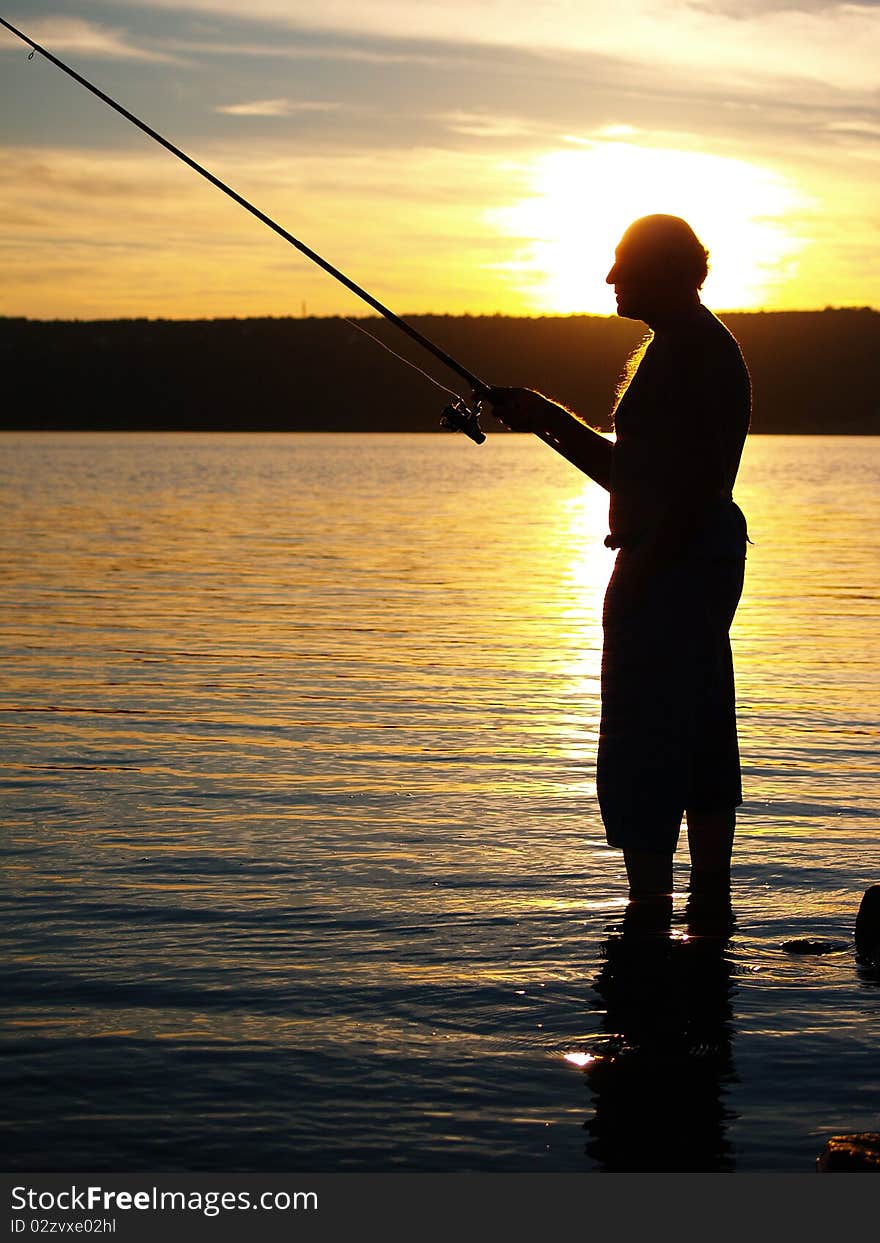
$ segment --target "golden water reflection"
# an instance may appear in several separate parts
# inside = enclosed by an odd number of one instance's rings
[[[0,471],[6,518],[0,549],[4,665],[3,852],[17,891],[3,914],[12,948],[6,968],[23,1070],[10,1103],[25,1118],[46,1107],[25,1085],[57,1086],[54,1132],[62,1149],[83,1109],[69,1076],[85,1057],[96,1111],[112,1082],[118,1102],[144,1084],[131,1113],[164,1099],[174,1124],[153,1165],[174,1168],[182,1135],[235,1162],[228,1135],[212,1128],[212,1099],[263,1118],[276,1146],[257,1155],[293,1166],[304,1151],[332,1163],[340,1133],[363,1107],[348,1089],[365,1067],[388,1125],[363,1117],[351,1151],[375,1156],[405,1122],[409,1159],[424,1169],[545,1159],[517,1118],[554,1117],[551,1168],[581,1169],[587,1093],[573,1089],[569,1053],[600,1057],[609,1005],[595,986],[609,921],[620,917],[626,892],[619,854],[606,846],[594,798],[602,598],[613,557],[604,547],[605,497],[544,446],[520,437],[492,437],[480,451],[459,437],[63,436],[4,436]],[[847,959],[793,960],[779,948],[788,937],[849,934],[876,833],[876,604],[880,538],[870,508],[880,475],[874,440],[757,437],[748,444],[739,491],[754,543],[734,632],[746,801],[741,811],[735,882],[737,933],[726,950],[738,1084],[729,1084],[740,1161],[761,1166],[766,1134],[748,1118],[796,1084],[774,1115],[774,1150],[788,1160],[818,1127],[849,1128],[864,1115],[869,1012]],[[91,1129],[79,1169],[128,1149],[125,1128]],[[443,1149],[412,1100],[432,1114],[460,1110],[456,1144]],[[687,978],[695,939],[675,926],[670,981]],[[255,1106],[253,1069],[266,1050],[266,1071]]]

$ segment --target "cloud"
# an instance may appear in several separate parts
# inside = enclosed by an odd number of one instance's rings
[[[51,52],[75,52],[88,57],[170,63],[179,63],[177,57],[168,53],[137,46],[130,42],[126,31],[77,18],[47,17],[25,20],[26,34],[36,42],[45,45]],[[0,49],[8,51],[20,46],[18,41],[8,43],[4,37]]]
[[[568,46],[554,49],[523,37],[531,28],[560,43],[559,30],[544,21],[548,13],[560,15],[559,0],[522,10],[518,0],[472,6],[455,22],[457,0],[449,0],[441,36],[435,0],[420,0],[394,30],[386,32],[396,0],[375,0],[356,15],[347,0],[327,0],[315,11],[302,0],[186,0],[167,8],[164,0],[90,0],[108,28],[127,2],[132,32],[119,40],[155,55],[188,55],[191,71],[163,82],[158,74],[142,113],[150,122],[188,142],[222,141],[242,131],[230,129],[225,117],[251,118],[248,133],[287,138],[298,145],[408,147],[437,144],[467,149],[537,148],[564,137],[649,129],[674,137],[676,131],[698,132],[707,145],[729,153],[747,143],[768,154],[813,146],[840,148],[844,135],[826,129],[827,122],[876,117],[875,92],[863,89],[861,65],[872,45],[855,37],[846,50],[845,85],[831,86],[809,75],[794,49],[787,60],[785,38],[772,37],[774,22],[824,23],[840,43],[859,21],[875,29],[880,9],[849,5],[812,10],[776,0],[762,6],[753,0],[740,18],[729,0],[688,4],[650,0],[623,0],[619,7],[581,0],[565,29]],[[775,75],[749,46],[766,41],[786,75]],[[295,107],[290,94],[293,83],[305,104],[330,94],[336,109]],[[19,115],[16,133],[31,140],[39,121]],[[665,29],[670,21],[680,35],[690,29],[692,38],[679,38]],[[326,20],[335,30],[302,24]],[[51,134],[56,138],[64,121],[57,118]],[[121,99],[132,98],[118,80]]]
[[[832,132],[850,134],[867,138],[880,138],[880,122],[875,122],[864,120],[853,119],[841,121],[831,122],[825,128]]]
[[[297,113],[313,112],[317,113],[334,111],[340,107],[339,102],[329,101],[297,101],[284,98],[277,98],[226,105],[220,105],[215,108],[216,112],[234,116],[257,117],[282,117]]]
[[[174,47],[181,52],[211,56],[226,56],[238,58],[268,58],[287,61],[325,61],[372,65],[419,65],[442,66],[460,59],[460,51],[444,45],[435,52],[405,41],[384,44],[378,41],[374,44],[346,42],[343,37],[322,38],[302,40],[289,31],[288,39],[282,40],[277,37],[262,42],[251,40],[231,42],[226,38],[218,39],[204,33],[198,38],[186,38],[175,40]]]
[[[95,21],[48,18],[58,0],[30,0],[40,18],[20,20],[50,48],[106,57],[99,74],[104,88],[398,309],[528,309],[505,287],[512,241],[487,227],[483,213],[530,196],[529,175],[546,154],[636,138],[640,146],[658,151],[703,152],[776,171],[818,205],[791,226],[817,239],[825,221],[834,223],[821,245],[805,249],[800,271],[811,270],[811,285],[791,284],[788,306],[871,301],[871,274],[843,245],[853,237],[862,255],[876,232],[878,6],[828,4],[821,0],[82,0]],[[8,174],[0,168],[0,215],[8,222],[4,280],[7,305],[34,313],[284,313],[291,291],[317,311],[339,308],[339,291],[322,274],[295,272],[271,241],[260,243],[246,217],[237,226],[228,204],[156,150],[130,165],[125,153],[143,151],[143,139],[48,66],[37,80],[22,56],[20,65],[7,57],[0,77],[0,120],[6,133]],[[44,282],[45,302],[32,301],[28,283],[53,254],[57,280]],[[77,286],[65,279],[62,264],[94,263],[100,275]],[[250,266],[269,244],[255,277]]]
[[[464,111],[456,111],[448,114],[441,114],[437,119],[453,133],[471,137],[498,139],[520,138],[536,133],[536,128],[534,124],[517,117],[494,116],[487,113],[472,113]]]
[[[363,313],[362,302],[179,164],[148,153],[43,148],[38,154],[0,147],[0,217],[10,220],[0,241],[4,277],[0,313],[43,317],[283,315],[298,311],[302,299],[314,313]],[[226,156],[223,172],[232,184],[329,260],[402,313],[437,310],[498,311],[517,296],[503,277],[488,279],[486,274],[507,256],[508,242],[485,224],[485,204],[501,204],[510,190],[483,156],[435,151],[386,153],[365,150],[348,158],[315,154],[292,161],[251,142]],[[460,195],[461,179],[473,188],[473,196]]]
[[[601,53],[644,64],[665,63],[709,79],[728,74],[783,79],[806,78],[842,88],[873,89],[877,86],[880,57],[880,9],[876,4],[820,4],[812,0],[796,5],[787,0],[754,0],[743,6],[727,3],[696,3],[692,0],[619,0],[612,6],[604,0],[584,0],[575,7],[567,0],[511,0],[478,4],[467,0],[369,0],[322,0],[320,7],[294,0],[249,0],[246,11],[248,19],[269,21],[290,29],[343,32],[364,39],[375,36],[450,42],[450,31],[467,43],[557,51]],[[239,0],[150,0],[154,7],[196,11],[240,19],[245,9]]]

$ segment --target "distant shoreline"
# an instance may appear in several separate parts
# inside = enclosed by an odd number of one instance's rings
[[[50,436],[60,434],[68,435],[175,436],[347,436],[357,435],[372,436],[409,436],[426,437],[435,435],[447,439],[457,434],[441,427],[394,430],[365,428],[344,430],[338,429],[315,430],[242,428],[163,428],[130,426],[124,427],[48,427],[4,426],[0,427],[0,437],[17,435]],[[839,437],[868,439],[880,435],[880,431],[761,431],[749,430],[749,439],[765,436],[774,437],[824,437],[830,439]],[[488,437],[502,436],[506,438],[521,435],[525,437],[531,433],[513,433],[492,423],[484,414],[481,424]]]
[[[39,320],[0,317],[0,355],[6,392],[0,430],[171,431],[435,432],[448,397],[341,318],[327,317],[191,320]],[[740,342],[752,376],[754,395],[752,431],[757,434],[880,435],[878,364],[880,357],[880,312],[870,308],[827,309],[822,311],[718,312]],[[417,329],[486,382],[532,386],[571,407],[594,426],[608,431],[616,387],[627,356],[644,336],[644,325],[612,316],[409,316]],[[391,324],[371,316],[356,318],[383,342],[430,373],[442,385],[464,392],[465,384]]]
[[[197,324],[299,322],[305,320],[321,322],[347,320],[382,322],[382,316],[371,312],[362,314],[333,314],[221,316],[170,316],[52,317],[0,314],[0,323],[61,324]],[[400,317],[409,322],[420,320],[461,320],[467,322],[486,320],[511,320],[519,322],[585,320],[617,321],[621,318],[614,313],[576,312],[565,314],[551,312],[516,315],[499,312],[403,312]],[[710,305],[711,312],[723,320],[729,317],[809,316],[839,314],[880,314],[880,307],[848,305],[830,306],[819,308],[757,309],[719,309]]]

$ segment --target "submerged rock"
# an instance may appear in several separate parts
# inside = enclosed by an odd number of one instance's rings
[[[856,949],[859,956],[865,959],[880,959],[880,885],[872,885],[864,893],[856,919],[855,932]]]
[[[827,1142],[823,1151],[817,1159],[817,1172],[869,1172],[880,1173],[880,1132],[862,1132],[832,1136]]]
[[[791,954],[810,954],[817,955],[845,950],[850,947],[848,942],[824,940],[820,939],[800,938],[783,942],[782,949]]]
[[[855,924],[855,946],[857,957],[864,963],[880,965],[880,884],[874,884],[866,890],[861,901]],[[819,955],[841,951],[851,948],[851,943],[820,938],[793,938],[783,942],[781,948],[789,954],[804,955]]]

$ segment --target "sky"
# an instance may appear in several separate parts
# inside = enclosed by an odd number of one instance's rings
[[[398,313],[612,314],[615,302],[604,280],[621,233],[634,218],[656,210],[686,217],[711,253],[704,300],[717,311],[879,305],[880,4],[777,0],[326,0],[4,0],[0,13],[153,126]],[[38,318],[193,317],[367,313],[364,304],[52,65],[2,30],[0,47],[0,314]]]

